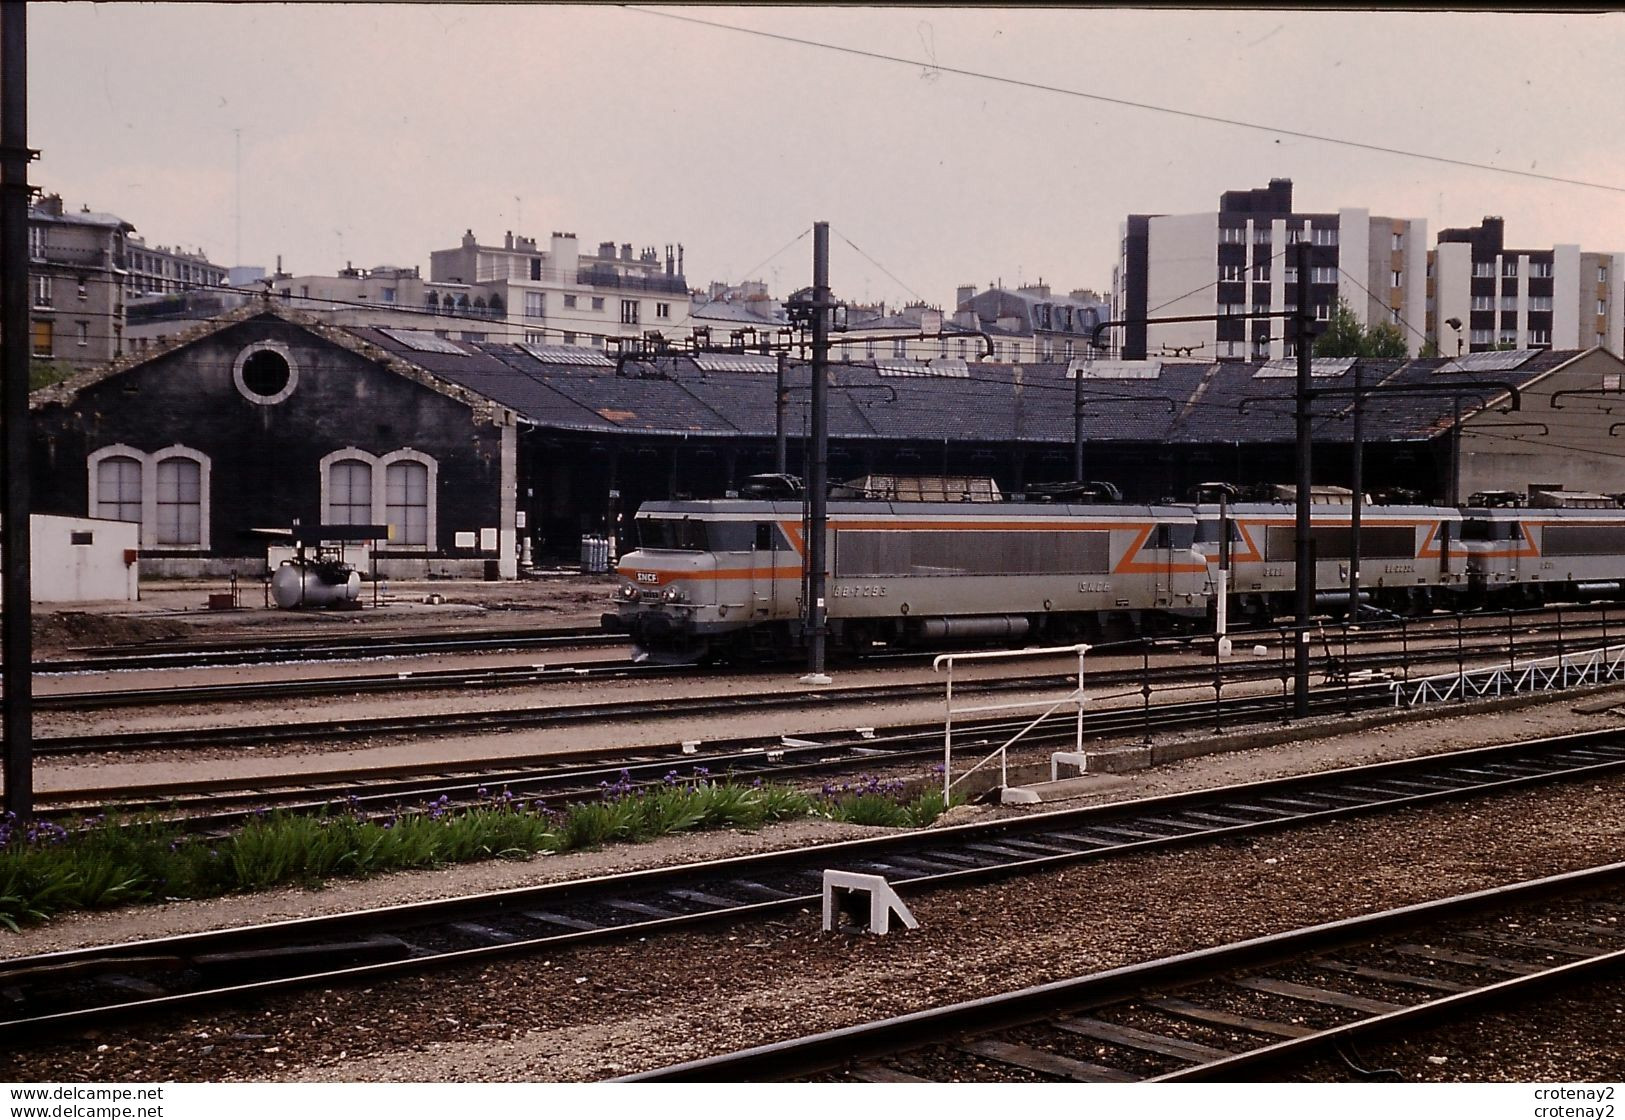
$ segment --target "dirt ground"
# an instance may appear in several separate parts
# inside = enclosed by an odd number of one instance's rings
[[[363,584],[359,609],[281,610],[270,604],[269,594],[259,581],[238,581],[235,610],[209,609],[210,596],[231,593],[230,580],[144,580],[139,602],[101,601],[72,604],[36,604],[32,615],[35,658],[62,656],[87,647],[136,645],[156,641],[216,642],[267,636],[286,637],[332,633],[335,629],[404,630],[447,630],[596,625],[615,584],[613,577],[562,572],[514,581],[487,582],[472,580],[384,581],[377,585]]]

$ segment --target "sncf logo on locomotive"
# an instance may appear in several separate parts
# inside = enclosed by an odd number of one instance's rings
[[[655,584],[659,582],[659,577],[658,573],[640,571],[636,573],[636,579],[638,583]]]

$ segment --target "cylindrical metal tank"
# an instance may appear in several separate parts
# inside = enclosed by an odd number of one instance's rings
[[[580,570],[585,573],[601,573],[609,571],[609,538],[595,535],[585,535],[581,538],[580,559]]]
[[[272,594],[277,607],[284,609],[325,607],[358,600],[361,588],[360,574],[348,565],[325,562],[306,562],[302,564],[297,560],[287,560],[280,565],[272,579]]]
[[[1007,615],[1007,616],[936,618],[921,620],[920,633],[923,638],[933,641],[962,641],[1001,640],[1017,641],[1025,638],[1030,630],[1029,620],[1024,616]]]

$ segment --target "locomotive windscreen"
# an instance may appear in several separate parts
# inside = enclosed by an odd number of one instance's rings
[[[1416,555],[1415,529],[1410,526],[1361,526],[1361,556],[1366,559],[1414,559]],[[1351,532],[1349,528],[1338,526],[1317,526],[1310,530],[1317,560],[1348,559],[1351,555]],[[1268,527],[1266,536],[1265,562],[1290,562],[1294,560],[1295,527]]]
[[[1110,537],[1107,531],[883,530],[849,530],[836,533],[835,575],[845,577],[968,575],[1106,574],[1110,567]]]

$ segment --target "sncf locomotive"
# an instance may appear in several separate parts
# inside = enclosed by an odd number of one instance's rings
[[[1016,645],[1196,631],[1211,623],[1222,566],[1233,621],[1285,618],[1294,611],[1295,506],[1289,501],[1139,505],[1114,503],[836,500],[828,504],[826,603],[830,649],[850,652],[963,644]],[[801,501],[745,499],[645,503],[635,517],[639,545],[620,559],[614,611],[603,616],[604,629],[628,634],[641,652],[660,660],[772,658],[794,652],[803,642],[807,524]],[[1625,596],[1625,509],[1612,499],[1574,495],[1545,499],[1549,509],[1509,505],[1505,495],[1476,495],[1465,508],[1381,503],[1363,506],[1359,539],[1361,603],[1397,614]],[[1341,614],[1348,607],[1352,557],[1352,504],[1345,498],[1311,505],[1316,607]]]

